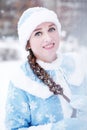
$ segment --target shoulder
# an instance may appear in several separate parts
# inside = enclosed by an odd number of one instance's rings
[[[26,62],[22,64],[21,65],[16,67],[15,72],[14,72],[12,77],[11,78],[11,82],[15,88],[16,87],[18,89],[20,89],[26,92],[28,92],[28,93],[41,98],[45,98],[43,99],[47,98],[53,94],[53,93],[50,92],[48,88],[49,87],[45,87],[47,86],[41,82],[40,83],[40,79],[38,79],[32,71],[28,63],[29,62]]]
[[[11,75],[11,80],[14,79],[15,79],[18,80],[16,79],[20,80],[24,78],[25,77],[32,77],[33,72],[32,71],[27,61],[22,62],[22,60],[20,63],[16,65],[14,69],[12,70]]]
[[[21,86],[26,86],[27,82],[25,81],[35,80],[35,77],[27,61],[22,61],[24,62],[20,62],[20,64],[16,65],[14,69],[11,73],[12,73],[11,76],[10,80],[18,87],[18,86],[23,87]]]
[[[62,57],[62,61],[61,65],[65,72],[69,73],[67,74],[73,73],[74,69],[75,71],[76,64],[76,60],[75,60],[77,56],[76,55],[75,53],[69,53],[71,52],[67,53],[63,53]]]
[[[76,52],[68,52],[70,53],[65,53],[63,54],[63,58],[61,66],[64,72],[67,76],[68,77],[68,81],[73,84],[78,85],[82,83],[84,79],[85,73],[84,69],[84,65],[83,60],[80,54]]]

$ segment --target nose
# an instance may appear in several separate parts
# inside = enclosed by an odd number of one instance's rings
[[[45,33],[44,36],[44,42],[51,42],[51,36],[47,33]]]

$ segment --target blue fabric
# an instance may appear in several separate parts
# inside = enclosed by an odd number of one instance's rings
[[[56,122],[63,119],[63,114],[62,114],[60,102],[57,96],[54,96],[54,95],[50,97],[45,100],[34,96],[17,88],[11,83],[10,82],[9,93],[8,95],[12,94],[14,96],[9,96],[8,98],[7,111],[8,115],[7,113],[7,120],[8,124],[7,124],[8,126],[13,128],[15,127],[19,128],[23,126],[31,126],[40,125],[45,123]],[[11,125],[10,123],[11,121]]]
[[[53,124],[51,130],[86,130],[87,128],[87,105],[87,91],[86,93],[87,87],[87,81],[85,77],[79,87],[76,86],[69,83],[68,80],[69,74],[73,72],[75,68],[73,60],[71,61],[69,58],[65,57],[66,61],[64,60],[62,64],[61,62],[61,67],[63,70],[66,81],[73,95],[70,106],[76,107],[77,111],[77,117],[72,119],[73,118],[64,119],[63,112],[62,110],[60,101],[58,96],[57,95],[53,95],[45,99],[41,98],[31,94],[28,92],[21,89],[14,85],[12,81],[9,84],[8,95],[6,107],[6,126],[8,130],[17,130],[20,128],[28,128],[31,126],[36,126],[51,123]],[[33,80],[39,83],[40,82],[42,82],[34,75],[27,62],[21,66],[21,68],[24,74],[32,80]],[[54,70],[48,70],[48,72],[52,77],[56,77],[55,76]],[[32,84],[28,84],[31,85],[32,88]],[[19,78],[22,80],[24,79]],[[68,72],[68,73],[65,72],[69,71]],[[66,77],[65,75],[66,73]]]
[[[86,130],[87,128],[87,120],[85,120],[79,119],[79,120],[76,118],[69,118],[71,119],[66,119],[56,123],[52,125],[52,126],[51,130]]]

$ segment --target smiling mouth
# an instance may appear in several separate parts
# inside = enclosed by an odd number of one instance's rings
[[[52,44],[48,44],[42,47],[45,49],[52,49],[54,47],[55,43],[50,43]]]

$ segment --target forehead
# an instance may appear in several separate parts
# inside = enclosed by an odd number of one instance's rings
[[[43,28],[47,27],[48,28],[53,26],[57,27],[56,26],[54,23],[50,22],[44,22],[40,24],[34,29],[33,33],[34,32],[41,30]]]
[[[36,30],[39,28],[41,28],[45,26],[51,27],[52,26],[56,26],[54,23],[50,22],[44,22],[40,24],[36,27],[35,31]]]

